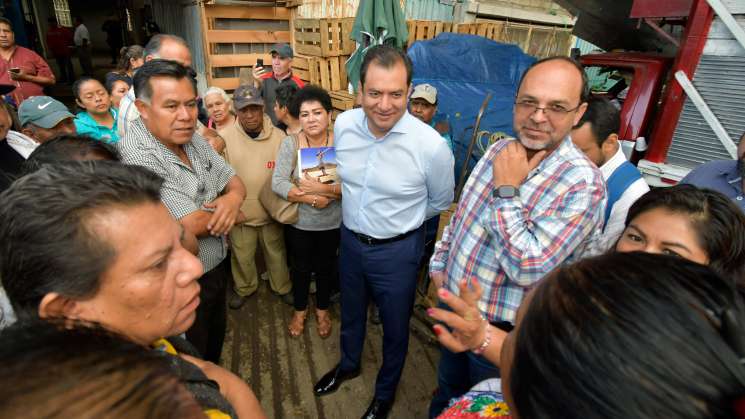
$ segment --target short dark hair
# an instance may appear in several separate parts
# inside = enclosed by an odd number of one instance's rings
[[[36,170],[46,164],[52,164],[65,161],[100,160],[119,161],[119,155],[115,147],[98,140],[86,136],[68,135],[60,135],[38,146],[29,156],[25,163],[25,172],[29,173]]]
[[[587,108],[581,119],[574,128],[580,128],[586,123],[590,123],[590,128],[598,146],[601,146],[606,139],[612,134],[618,134],[620,127],[620,111],[608,99],[594,96],[589,98]]]
[[[629,209],[625,223],[626,227],[641,214],[661,207],[671,212],[688,216],[698,239],[699,244],[706,252],[709,259],[709,266],[723,276],[745,285],[745,215],[727,196],[714,190],[701,188],[688,184],[680,184],[666,188],[655,188],[639,198]]]
[[[83,84],[90,81],[96,81],[100,83],[101,82],[97,79],[93,77],[89,76],[82,76],[74,82],[72,86],[72,91],[74,95],[75,98],[79,100],[80,98],[80,90]]]
[[[509,386],[517,416],[536,419],[561,418],[603,419],[612,417],[701,419],[733,417],[733,401],[745,392],[745,366],[740,362],[745,356],[745,303],[732,282],[720,277],[706,266],[672,256],[633,252],[607,254],[561,267],[545,278],[536,288],[515,333],[514,359],[510,371]]]
[[[363,59],[360,70],[360,84],[364,87],[365,80],[368,69],[371,63],[390,70],[395,64],[400,63],[404,64],[407,76],[407,86],[411,85],[413,72],[411,59],[401,49],[386,45],[377,45],[370,48],[366,53]]]
[[[135,97],[145,102],[149,102],[153,92],[150,80],[154,77],[166,77],[179,80],[184,79],[188,79],[193,87],[195,95],[197,94],[197,88],[196,81],[192,75],[188,68],[175,61],[162,59],[154,59],[147,62],[141,67],[137,71],[133,79]]]
[[[111,95],[113,91],[114,86],[117,81],[122,81],[126,83],[130,88],[132,83],[132,79],[128,76],[113,72],[109,72],[106,76],[104,85],[108,93]]]
[[[311,85],[307,85],[299,90],[298,90],[289,107],[288,110],[293,117],[298,118],[300,113],[300,109],[303,103],[316,101],[320,103],[325,110],[329,113],[333,109],[330,96],[328,92],[320,86]]]
[[[5,24],[10,27],[11,31],[14,31],[13,25],[11,21],[5,17],[0,17],[0,24]]]
[[[285,83],[277,87],[275,91],[275,100],[277,104],[281,107],[288,108],[288,110],[293,117],[297,118],[297,115],[293,115],[289,108],[293,98],[298,90],[299,90],[298,86],[293,83]]]
[[[562,61],[574,66],[581,75],[582,83],[580,94],[580,104],[588,101],[590,97],[590,91],[587,74],[585,73],[584,68],[580,62],[569,57],[563,56],[551,56],[536,61],[527,68],[521,77],[518,86],[518,91],[521,86],[526,76],[532,69],[541,64],[552,61]]]
[[[160,351],[148,349],[98,326],[78,324],[65,324],[61,321],[45,321],[38,320],[17,323],[0,332],[3,344],[0,348],[0,362],[3,366],[0,377],[6,385],[0,386],[0,417],[77,417],[84,411],[87,417],[131,418],[136,417],[180,418],[193,416],[194,410],[202,410],[195,401],[189,403],[189,391],[179,383],[179,378],[170,370],[169,361]]]
[[[83,298],[95,295],[99,288],[101,275],[109,266],[115,256],[115,251],[104,235],[98,233],[90,222],[115,207],[128,207],[149,203],[159,203],[162,178],[145,168],[106,161],[86,161],[82,162],[67,162],[45,165],[38,170],[16,180],[11,187],[0,195],[0,279],[18,316],[32,317],[38,314],[38,306],[44,295],[53,292],[72,298]]]
[[[148,42],[145,46],[143,52],[143,58],[149,56],[156,58],[160,58],[159,53],[161,48],[164,41],[172,41],[178,43],[182,45],[188,49],[188,45],[184,39],[178,36],[170,34],[157,34],[152,36]]]

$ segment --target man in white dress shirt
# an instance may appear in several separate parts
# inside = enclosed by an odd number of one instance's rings
[[[588,156],[600,169],[606,184],[608,195],[604,228],[601,238],[588,249],[588,254],[600,254],[613,247],[624,229],[626,216],[629,208],[637,199],[649,191],[649,187],[635,166],[627,161],[620,146],[618,134],[620,123],[620,111],[606,99],[595,97],[589,100],[587,110],[572,132],[571,137],[576,146]]]

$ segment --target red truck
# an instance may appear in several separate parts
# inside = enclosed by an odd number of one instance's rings
[[[745,1],[723,0],[725,9],[715,12],[706,0],[676,0],[677,6],[691,4],[688,14],[678,18],[682,32],[663,34],[676,46],[674,55],[629,52],[590,54],[580,57],[590,76],[614,78],[624,89],[604,89],[600,86],[594,86],[603,94],[618,101],[621,106],[621,128],[619,134],[627,151],[634,150],[631,157],[652,186],[663,186],[676,183],[693,168],[705,162],[716,159],[733,159],[734,144],[745,131],[745,47],[728,25],[733,21],[745,29]],[[670,11],[656,10],[670,6],[670,2],[634,0],[635,17],[642,19],[644,13],[653,18]],[[675,75],[680,71],[688,78],[710,111],[702,110],[701,102],[692,101]],[[718,121],[719,127],[712,128],[712,116]],[[718,2],[721,7],[722,0],[708,0]]]

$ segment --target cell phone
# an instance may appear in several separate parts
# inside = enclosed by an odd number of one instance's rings
[[[256,62],[256,67],[263,67],[264,65],[263,58],[258,58]]]
[[[16,74],[20,74],[21,70],[21,69],[16,67],[14,68],[10,68],[9,71]]]

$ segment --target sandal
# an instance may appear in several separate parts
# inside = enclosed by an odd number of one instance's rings
[[[331,319],[328,310],[316,310],[316,318],[318,326],[318,335],[322,338],[326,338],[330,336],[332,327]]]
[[[288,327],[289,334],[294,337],[298,337],[303,333],[305,320],[306,320],[306,311],[295,311]]]

